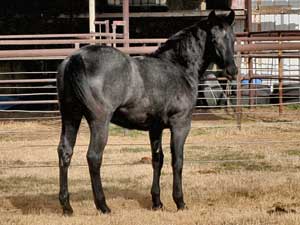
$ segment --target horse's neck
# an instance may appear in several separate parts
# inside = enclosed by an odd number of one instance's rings
[[[175,47],[171,48],[167,48],[166,50],[162,50],[155,53],[154,52],[155,56],[170,61],[175,64],[184,69],[186,75],[186,79],[193,85],[198,87],[198,83],[199,79],[203,76],[204,72],[208,66],[205,59],[206,58],[205,54],[206,40],[206,31],[199,29],[200,36],[198,40],[191,34],[188,39],[182,40],[177,42]]]

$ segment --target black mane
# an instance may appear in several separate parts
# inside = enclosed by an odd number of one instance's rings
[[[154,52],[150,56],[170,61],[176,64],[180,65],[185,69],[186,73],[197,79],[198,77],[199,71],[206,70],[203,67],[205,59],[204,54],[205,54],[206,40],[207,34],[204,28],[207,20],[203,20],[198,23],[184,29],[180,31],[173,35]]]
[[[184,44],[183,42],[189,41],[189,38],[193,37],[197,38],[197,32],[199,28],[203,22],[200,22],[198,23],[183,29],[173,35],[167,39],[167,41],[161,44],[161,45],[156,51],[151,54],[150,55],[154,57],[158,57],[163,53],[169,50],[174,50],[179,45]],[[207,18],[206,20],[203,21],[207,21]]]
[[[171,50],[176,50],[182,49],[178,46],[183,45],[192,39],[189,38],[195,38],[196,40],[200,38],[206,38],[202,35],[205,34],[203,33],[199,35],[199,31],[201,30],[205,32],[209,29],[207,27],[210,21],[206,18],[201,20],[197,23],[191,26],[185,28],[176,33],[167,39],[167,41],[161,44],[161,46],[154,52],[150,54],[150,56],[155,57],[160,57],[162,54],[167,52]],[[216,23],[220,26],[227,23],[226,22],[226,15],[218,15]],[[179,50],[179,52],[174,52],[178,55],[182,54]]]

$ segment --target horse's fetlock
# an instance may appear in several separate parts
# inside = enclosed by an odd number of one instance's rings
[[[73,210],[70,204],[69,199],[69,193],[61,192],[59,194],[59,200],[63,210],[63,214],[66,216],[68,216],[73,214]]]
[[[156,187],[152,187],[151,190],[151,195],[154,196],[160,196],[160,189]]]
[[[180,190],[176,191],[173,191],[173,194],[172,195],[175,202],[183,202],[183,195],[182,191],[178,191]]]
[[[64,192],[60,192],[59,195],[59,199],[61,204],[63,205],[67,204],[65,203],[68,202],[69,200],[69,194]]]
[[[175,196],[173,194],[173,198],[176,205],[179,210],[184,209],[186,207],[183,197],[183,195]]]

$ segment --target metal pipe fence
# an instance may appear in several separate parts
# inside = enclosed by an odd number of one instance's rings
[[[165,6],[167,5],[167,1],[165,0],[130,0],[129,2],[130,6]],[[122,5],[123,3],[123,1],[117,0],[108,0],[108,5],[117,6]]]
[[[235,82],[229,82],[223,78],[209,78],[199,83],[199,95],[197,105],[195,109],[195,115],[208,114],[208,112],[199,112],[199,109],[233,109],[236,115],[256,112],[243,112],[242,108],[278,106],[280,114],[284,114],[283,107],[300,103],[299,91],[300,93],[300,35],[292,36],[255,36],[247,37],[241,36],[237,37],[236,55],[240,70],[240,74]],[[111,37],[109,33],[93,34],[70,34],[30,35],[10,35],[0,36],[0,63],[13,63],[18,61],[27,62],[37,61],[58,63],[64,58],[82,46],[89,44],[110,45],[114,44],[121,45],[120,50],[131,55],[139,55],[153,52],[165,39],[103,39],[99,36]],[[0,72],[0,113],[18,113],[19,117],[12,114],[12,118],[21,119],[21,113],[30,115],[34,118],[42,118],[39,114],[44,113],[47,118],[53,118],[47,114],[53,114],[54,119],[59,117],[57,102],[55,70],[40,71],[12,71]],[[289,60],[299,60],[297,65],[291,65]],[[41,111],[38,106],[49,106]],[[214,80],[218,82],[209,84],[204,82],[213,82]],[[215,75],[216,71],[207,71]],[[130,47],[123,47],[126,42]],[[2,119],[9,119],[6,114]],[[22,106],[21,110],[16,106]]]

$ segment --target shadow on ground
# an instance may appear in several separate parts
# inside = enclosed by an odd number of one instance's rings
[[[38,214],[49,213],[60,214],[62,213],[58,198],[58,194],[42,194],[21,194],[13,195],[6,197],[2,200],[4,204],[9,202],[14,208],[9,210],[20,210],[24,214]],[[151,201],[150,196],[146,190],[144,193],[138,191],[138,185],[132,184],[136,187],[132,189],[126,189],[113,185],[109,186],[105,186],[104,191],[106,195],[107,200],[118,198],[137,201],[142,208],[147,209],[151,209]],[[92,191],[89,184],[79,191],[70,193],[71,203],[81,202],[85,201],[89,201],[93,202]],[[39,179],[35,178],[34,181],[35,183],[30,187],[30,191],[40,193],[42,189],[48,190],[44,185],[50,185],[52,186],[57,183],[56,180],[51,184],[43,179]],[[14,185],[25,188],[23,187],[24,181],[22,180],[27,178],[20,178],[18,182],[14,181]],[[86,183],[86,180],[72,180],[72,183]],[[7,209],[9,206],[4,206],[2,207]],[[37,187],[35,191],[33,187]],[[0,190],[1,192],[1,185]]]

